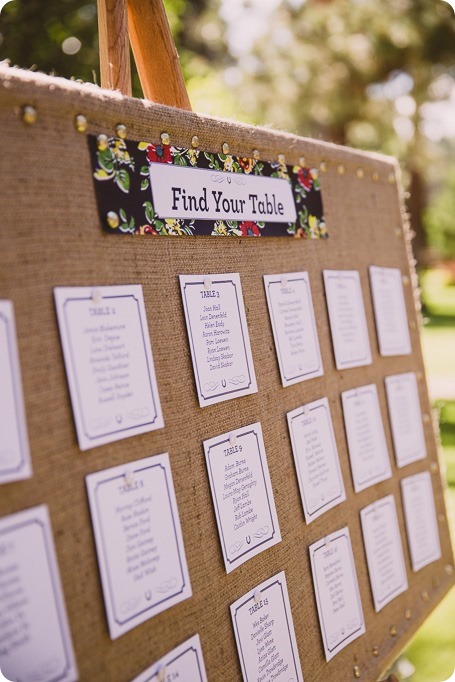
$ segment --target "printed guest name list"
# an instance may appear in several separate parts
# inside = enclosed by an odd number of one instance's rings
[[[200,407],[257,392],[257,387],[246,320],[239,274],[235,273],[216,275],[180,275],[180,282],[198,396]]]

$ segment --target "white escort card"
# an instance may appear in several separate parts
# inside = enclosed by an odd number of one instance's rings
[[[416,376],[413,372],[385,377],[385,383],[389,415],[391,425],[394,448],[397,466],[401,467],[426,457],[426,448]]]
[[[110,636],[114,639],[166,609],[188,598],[192,595],[168,453],[164,453],[88,475],[86,479]]]
[[[125,438],[154,430],[164,426],[157,386],[141,284],[124,286],[54,288],[54,292],[64,358],[80,450],[84,450]]]
[[[355,492],[358,492],[376,483],[390,478],[392,474],[378,398],[377,389],[375,383],[357,388],[342,392],[343,411],[353,480]]]
[[[0,464],[0,484],[28,478],[32,476],[28,438],[26,423],[15,323],[13,304],[8,300],[0,300]]]
[[[384,606],[408,588],[407,577],[397,516],[394,495],[389,495],[374,502],[361,510],[360,513],[371,587],[376,612],[380,611]]]
[[[172,682],[177,679],[180,682],[207,682],[206,672],[199,635],[195,635],[171,651],[141,674],[132,680],[132,682]]]
[[[403,355],[412,353],[405,301],[404,297],[401,270],[393,268],[370,266],[369,270],[375,319],[380,353],[383,356]]]
[[[312,544],[309,548],[314,586],[321,632],[326,660],[331,660],[337,653],[354,640],[365,633],[365,625],[349,531],[348,527],[343,528]]]
[[[213,502],[226,572],[229,573],[247,560],[281,541],[281,537],[267,462],[261,424],[256,423],[204,441],[204,448]]]
[[[47,505],[41,505],[0,519],[0,616],[1,620],[0,643],[0,671],[9,680],[28,682],[75,682],[78,677],[67,617]]]
[[[441,550],[435,508],[431,476],[427,470],[426,471],[401,479],[401,487],[406,528],[412,567],[414,572],[435,561],[441,557]]]
[[[180,275],[180,284],[199,403],[202,407],[257,392],[257,388],[239,274],[231,273],[216,275]]]
[[[281,377],[282,385],[287,386],[322,375],[323,370],[308,273],[303,272],[278,275],[264,275],[264,281],[268,306]]]
[[[243,596],[231,605],[231,614],[240,663],[244,682],[269,682],[277,680],[283,682],[303,682],[303,678],[295,635],[285,575],[284,571],[280,572]]]
[[[323,270],[324,281],[336,366],[338,370],[372,364],[372,359],[359,273],[358,271],[339,270]]]
[[[306,523],[309,523],[331,508],[344,501],[346,497],[332,422],[329,404],[326,397],[289,412],[287,416],[293,452]]]

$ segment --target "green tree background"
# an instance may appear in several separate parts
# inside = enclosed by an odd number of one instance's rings
[[[181,60],[190,97],[196,111],[274,127],[309,136],[394,155],[402,162],[412,224],[417,236],[414,247],[421,264],[455,257],[455,221],[453,207],[455,167],[455,16],[449,4],[439,0],[168,0],[164,1]],[[99,70],[96,3],[77,0],[15,0],[7,4],[0,15],[0,57],[22,67],[99,83]],[[133,93],[141,97],[139,80],[133,66]]]

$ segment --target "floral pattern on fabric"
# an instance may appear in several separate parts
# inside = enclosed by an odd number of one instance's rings
[[[279,161],[270,163],[246,157],[204,152],[197,149],[188,149],[160,143],[136,142],[115,137],[89,135],[88,139],[95,183],[95,191],[102,224],[105,231],[123,234],[162,236],[197,236],[201,235],[247,237],[274,236],[287,236],[302,238],[323,239],[328,237],[324,217],[319,174],[317,170],[298,166],[293,167]],[[220,171],[286,179],[291,184],[297,213],[296,223],[258,222],[247,220],[213,220],[165,218],[158,216],[154,207],[150,181],[149,167],[151,163],[161,163]]]

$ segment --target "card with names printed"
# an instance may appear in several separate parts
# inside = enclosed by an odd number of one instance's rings
[[[346,495],[342,476],[329,405],[327,398],[323,398],[291,411],[287,415],[292,447],[306,523],[309,523],[346,499]]]
[[[312,299],[308,272],[299,272],[277,275],[264,275],[264,282],[268,306],[282,383],[284,387],[322,375],[323,369]]]
[[[121,439],[155,430],[164,426],[154,367],[141,284],[122,286],[82,287],[56,287],[54,293],[62,345],[74,417],[80,450],[85,450]]]
[[[164,453],[87,475],[86,480],[107,618],[111,639],[115,639],[140,624],[192,595],[168,453]]]
[[[172,682],[177,679],[180,682],[207,682],[206,672],[199,635],[194,635],[179,646],[175,648],[138,676],[131,682]]]
[[[281,541],[281,537],[266,456],[261,424],[256,423],[204,441],[205,456],[213,502],[226,572],[229,573],[249,559]]]
[[[323,270],[324,281],[333,347],[337,369],[341,370],[354,367],[372,364],[372,358],[359,272],[346,270]]]
[[[360,511],[363,536],[367,559],[371,588],[376,612],[378,612],[398,595],[407,590],[408,585],[400,532],[399,528],[394,495],[389,495],[372,503]]]
[[[365,632],[365,625],[349,530],[346,526],[314,543],[309,548],[313,580],[321,632],[326,660],[331,660],[338,652]]]
[[[244,682],[270,681],[287,682],[303,682],[303,678],[293,624],[285,573],[281,572],[251,590],[231,605],[230,609],[241,668]]]
[[[368,487],[391,477],[392,473],[378,398],[377,388],[375,384],[368,385],[342,392],[342,398],[343,412],[353,481],[355,492],[359,492]]]
[[[441,558],[441,552],[431,477],[429,471],[425,471],[400,480],[408,544],[411,558],[412,569],[415,573],[425,566]]]
[[[41,505],[0,518],[0,613],[2,621],[0,655],[0,670],[8,680],[26,682],[76,682],[78,676],[54,544],[48,507]]]
[[[369,271],[374,311],[380,354],[384,356],[407,355],[412,352],[405,301],[404,297],[401,270],[394,268],[370,266]]]
[[[385,377],[385,383],[389,415],[396,461],[398,467],[402,467],[426,457],[426,448],[416,376],[413,372]]]
[[[222,274],[192,275],[180,275],[180,284],[199,405],[203,407],[258,392],[245,313],[240,277],[238,273]]]
[[[21,377],[13,303],[8,300],[0,300],[0,465],[0,484],[30,478],[32,473]]]

